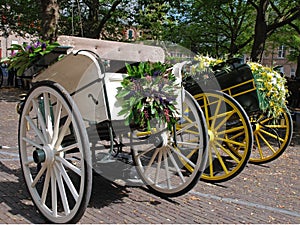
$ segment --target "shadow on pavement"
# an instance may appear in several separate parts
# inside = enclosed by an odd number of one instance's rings
[[[39,213],[36,209],[30,197],[25,184],[23,178],[22,172],[20,168],[16,169],[11,169],[1,162],[0,163],[0,172],[3,174],[1,179],[0,186],[0,204],[4,204],[11,209],[7,210],[11,214],[12,220],[20,220],[19,217],[14,219],[14,215],[19,215],[32,224],[48,223]],[[93,207],[99,209],[103,207],[107,206],[113,203],[123,202],[122,198],[126,197],[128,192],[125,187],[118,186],[95,173],[94,172],[93,179],[93,185],[91,199],[88,207]]]

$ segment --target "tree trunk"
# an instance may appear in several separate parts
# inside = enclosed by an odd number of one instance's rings
[[[265,42],[267,38],[267,31],[266,12],[269,4],[269,0],[260,0],[259,3],[256,7],[257,12],[256,17],[255,25],[254,40],[251,53],[251,59],[253,62],[257,62],[260,60],[263,53],[264,49]]]
[[[296,78],[300,79],[300,51],[297,58],[297,66],[296,70],[295,75]]]
[[[41,35],[43,40],[48,40],[51,42],[56,41],[58,34],[58,30],[59,10],[59,6],[57,0],[41,0],[42,14],[42,21],[41,28],[42,26]]]
[[[252,48],[251,55],[251,59],[252,61],[257,62],[260,60],[263,53],[264,49],[265,42],[267,38],[267,32],[266,11],[269,4],[269,0],[260,0],[259,4],[256,9],[257,13],[255,27],[254,42]]]

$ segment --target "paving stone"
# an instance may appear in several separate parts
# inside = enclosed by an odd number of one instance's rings
[[[218,185],[209,184],[201,181],[186,195],[171,199],[163,199],[149,192],[143,187],[120,186],[104,179],[99,174],[94,174],[92,195],[89,205],[79,223],[84,224],[115,224],[128,223],[132,224],[151,223],[177,223],[184,224],[203,223],[207,224],[214,223],[234,224],[238,223],[253,224],[300,224],[300,218],[300,144],[298,140],[300,136],[299,127],[296,127],[292,143],[281,157],[270,163],[260,166],[250,164],[235,178]],[[17,141],[18,116],[15,111],[18,95],[23,90],[5,89],[0,89],[0,145],[12,147],[8,149],[0,149],[0,224],[12,223],[17,224],[39,224],[48,222],[36,210],[30,198],[25,186],[18,156]]]

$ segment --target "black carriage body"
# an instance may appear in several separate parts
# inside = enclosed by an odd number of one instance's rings
[[[225,64],[227,67],[218,68],[214,68],[214,73],[207,73],[205,78],[197,76],[187,77],[184,82],[185,87],[191,94],[195,96],[204,92],[207,90],[220,90],[234,97],[245,110],[248,114],[259,110],[259,103],[253,75],[250,67],[246,64],[234,62]]]

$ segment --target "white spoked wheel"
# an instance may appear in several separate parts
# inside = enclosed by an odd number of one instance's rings
[[[194,98],[186,91],[183,106],[183,116],[178,120],[175,131],[171,132],[167,128],[159,130],[143,135],[143,132],[138,132],[132,143],[132,153],[136,168],[141,178],[148,187],[151,190],[156,194],[165,197],[174,197],[184,194],[193,188],[199,180],[207,161],[207,149],[208,137],[205,120],[203,114]]]
[[[86,131],[81,115],[70,95],[59,84],[50,82],[41,82],[32,88],[27,97],[21,111],[19,125],[19,150],[21,165],[26,185],[34,203],[43,216],[49,221],[55,223],[75,223],[81,218],[88,204],[91,192],[92,180],[92,175],[91,160],[88,137]]]

